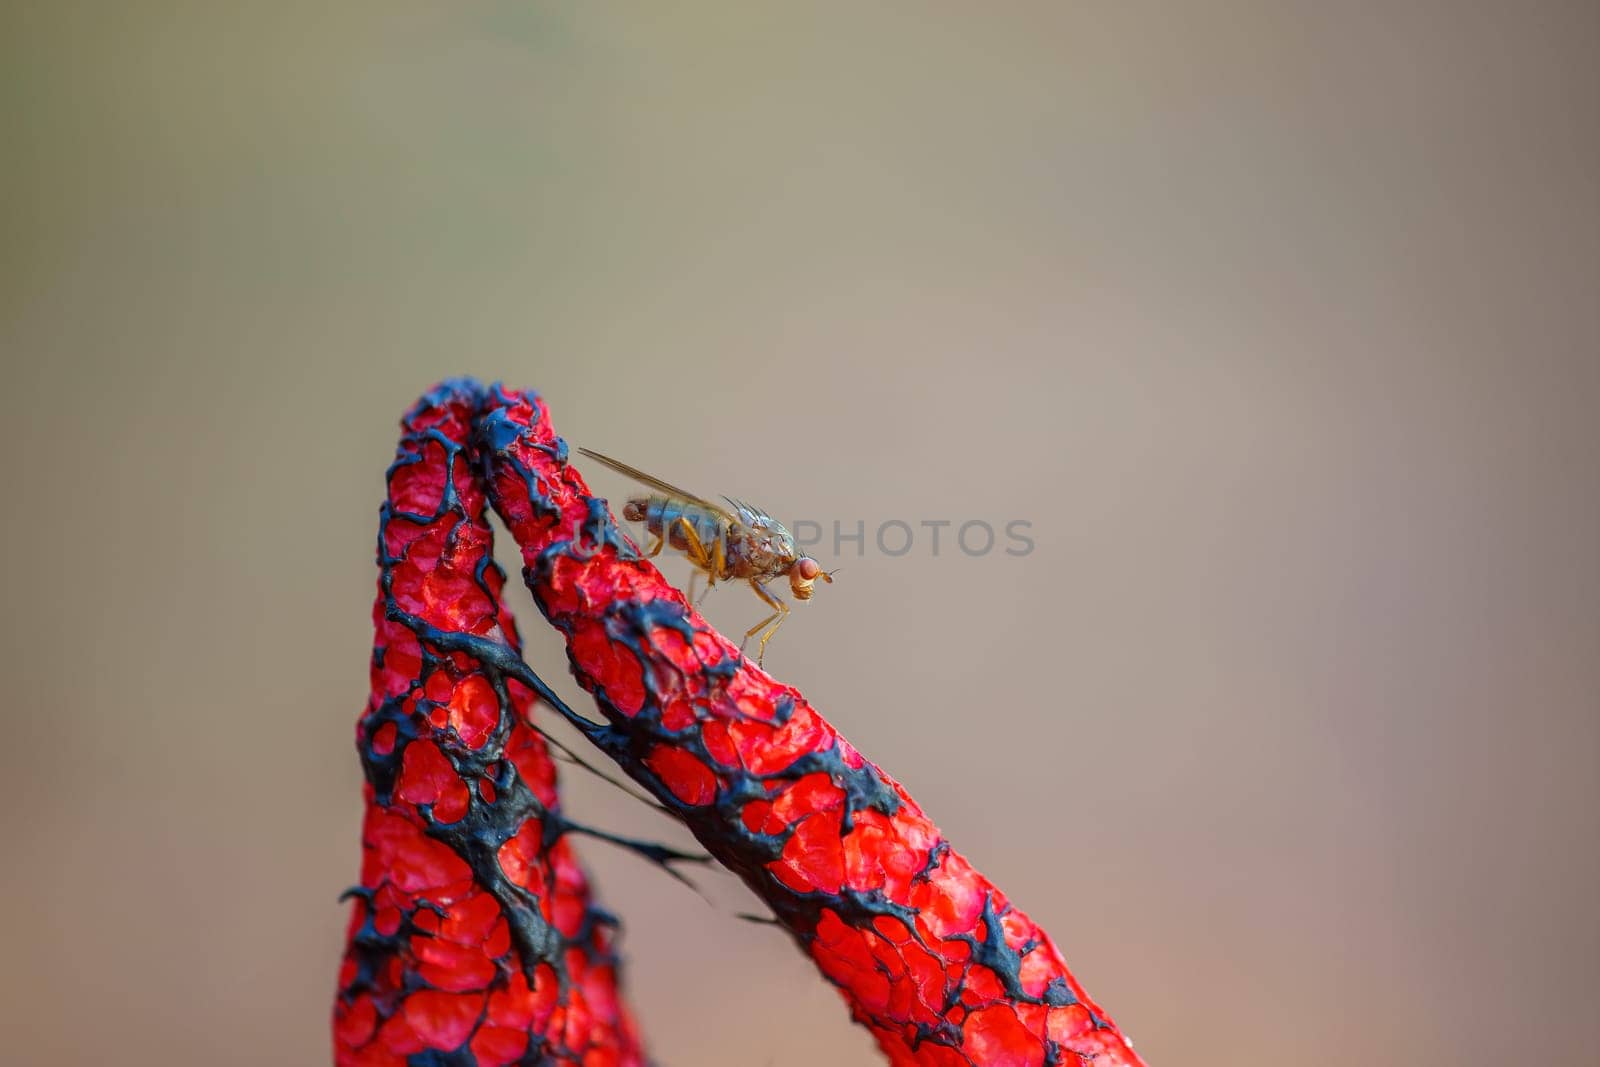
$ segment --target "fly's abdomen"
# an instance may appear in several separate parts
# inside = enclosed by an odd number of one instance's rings
[[[723,523],[719,516],[705,509],[680,499],[661,495],[654,495],[647,498],[635,498],[628,501],[624,509],[624,517],[631,521],[644,521],[647,531],[658,536],[665,535],[668,544],[676,550],[685,551],[689,549],[689,538],[684,528],[684,521],[693,529],[701,544],[709,551],[714,543],[723,536]]]

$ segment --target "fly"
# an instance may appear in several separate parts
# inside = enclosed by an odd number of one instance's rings
[[[656,540],[645,555],[653,558],[667,545],[683,553],[708,579],[707,591],[719,581],[745,580],[772,613],[746,632],[739,651],[759,632],[758,665],[763,662],[765,647],[792,610],[786,602],[766,588],[768,582],[786,576],[795,600],[811,600],[817,579],[831,584],[833,572],[825,572],[814,558],[800,553],[790,532],[763,510],[724,496],[728,508],[688,492],[615,459],[581,447],[577,451],[653,490],[648,494],[631,495],[623,509],[624,519],[643,523]]]

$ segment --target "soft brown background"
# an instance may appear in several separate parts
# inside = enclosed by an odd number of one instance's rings
[[[542,389],[564,434],[706,491],[746,495],[789,518],[1032,520],[1038,549],[1024,558],[843,553],[841,582],[798,611],[768,659],[921,799],[954,841],[1056,935],[1079,974],[1156,1065],[1594,1063],[1600,899],[1600,318],[1600,18],[1594,3],[814,5],[506,3],[10,6],[4,27],[5,683],[0,1060],[25,1064],[323,1063],[346,886],[356,877],[359,774],[351,728],[365,695],[375,511],[399,413],[432,379],[466,372]],[[878,1062],[829,989],[778,934],[731,917],[750,902],[729,877],[705,877],[713,908],[632,857],[586,843],[604,900],[627,917],[630,985],[656,1053],[674,1067]],[[571,808],[610,828],[683,839],[608,787],[568,774]],[[572,693],[560,650],[520,597],[535,662]],[[714,622],[747,626],[759,605],[732,589],[708,602]]]

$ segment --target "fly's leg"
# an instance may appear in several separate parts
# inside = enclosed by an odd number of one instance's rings
[[[697,608],[716,585],[717,576],[723,574],[726,568],[725,541],[720,535],[713,545],[709,562],[704,566],[709,577],[706,587],[697,598],[693,590],[694,581],[698,576],[698,571],[691,576],[689,599]]]
[[[768,642],[785,620],[790,610],[789,606],[782,600],[773,595],[754,579],[750,579],[749,584],[761,600],[774,609],[773,613],[746,631],[740,646],[742,654],[749,639],[760,631],[766,630],[761,635],[758,646],[758,667],[764,662],[764,651]]]
[[[677,519],[677,524],[682,528],[686,543],[684,550],[689,559],[697,566],[704,568],[709,566],[710,562],[709,557],[696,531],[686,516]]]
[[[701,572],[697,570],[691,573],[687,598],[697,609],[714,586],[709,583],[697,596],[695,592],[695,586],[700,576]]]
[[[645,558],[654,558],[660,553],[666,542],[666,537],[664,533],[656,535],[655,543],[649,549],[645,554]]]
[[[715,585],[717,576],[721,569],[722,558],[721,537],[717,539],[715,558],[708,552],[694,527],[685,515],[677,520],[684,533],[686,542],[685,553],[693,564],[708,574],[708,585],[701,598]],[[689,599],[691,603],[697,603],[693,591],[693,584],[698,572],[691,576]]]
[[[691,604],[698,608],[715,585],[710,583],[696,595],[695,586],[701,572],[697,570],[691,573],[687,597]]]
[[[768,642],[775,634],[783,622],[787,619],[790,609],[786,603],[781,603],[781,615],[777,620],[761,637],[758,644],[758,667],[764,664],[764,651]]]
[[[712,560],[712,565],[709,571],[710,575],[710,580],[706,591],[709,592],[716,582],[718,577],[724,573],[726,566],[725,548],[726,544],[725,531],[719,528],[719,535],[713,547]]]

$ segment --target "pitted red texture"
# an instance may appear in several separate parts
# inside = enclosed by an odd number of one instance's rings
[[[745,878],[812,957],[894,1064],[1030,1067],[1068,1063],[1115,1067],[1142,1063],[1111,1019],[1085,995],[1050,938],[950,846],[905,790],[858,754],[799,692],[772,679],[711,628],[620,532],[572,466],[539,398],[495,389],[479,425],[494,504],[521,548],[529,585],[549,620],[566,634],[575,675],[614,726],[634,744],[612,744],[607,753],[682,818],[712,855]]]
[[[430,1063],[634,1065],[645,1062],[635,1028],[618,992],[609,923],[592,908],[587,880],[565,838],[546,832],[558,808],[554,768],[543,740],[525,723],[534,694],[519,682],[503,678],[469,651],[446,651],[416,631],[471,635],[515,649],[517,631],[499,599],[505,577],[488,561],[492,535],[484,520],[485,492],[472,463],[469,431],[482,391],[463,383],[435,389],[406,417],[380,536],[380,578],[370,699],[356,731],[368,777],[360,886],[356,889],[334,1014],[335,1062],[343,1067],[399,1067],[415,1056]],[[503,806],[532,796],[526,811]]]

